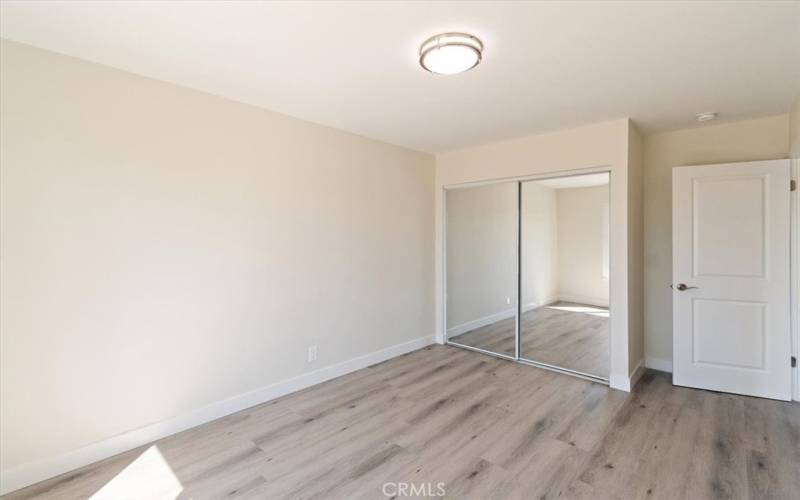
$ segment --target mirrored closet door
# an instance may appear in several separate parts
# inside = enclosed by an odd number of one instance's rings
[[[506,357],[517,359],[518,234],[519,182],[507,182],[445,190],[446,215],[445,219],[446,287],[445,299],[446,333],[449,343]]]
[[[521,184],[520,217],[521,244],[520,249],[520,359],[582,375],[607,380],[610,369],[609,346],[609,173],[599,173],[528,181]]]
[[[447,343],[606,383],[610,372],[610,344],[609,275],[610,256],[609,173],[597,173],[449,188],[445,190],[445,314]]]

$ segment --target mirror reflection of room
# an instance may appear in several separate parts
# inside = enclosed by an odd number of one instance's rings
[[[446,302],[447,336],[449,342],[512,357],[516,355],[517,257],[518,253],[518,182],[510,182],[447,190],[446,195]]]
[[[609,174],[602,173],[522,182],[521,196],[521,251],[520,260],[521,294],[520,357],[529,360],[607,379],[610,371],[609,338]]]

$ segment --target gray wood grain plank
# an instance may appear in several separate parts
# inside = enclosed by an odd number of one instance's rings
[[[582,499],[703,499],[708,498],[795,499],[800,488],[800,405],[671,386],[668,374],[648,371],[632,393],[620,393],[602,385],[447,346],[432,346],[200,426],[8,495],[5,499],[86,499],[112,484],[139,492],[130,498],[176,498],[175,492],[164,487],[164,474],[171,474],[178,483],[180,499],[252,498],[385,498],[381,489],[386,482],[425,485],[430,489],[443,482],[449,498],[502,499],[557,498]],[[155,449],[162,462],[156,467],[142,462]]]

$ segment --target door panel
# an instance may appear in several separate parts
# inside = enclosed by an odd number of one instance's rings
[[[791,395],[789,264],[790,173],[788,159],[735,164],[674,168],[673,173],[673,320],[674,368],[674,384],[786,400]],[[686,284],[686,289],[678,289],[677,284]]]
[[[761,370],[765,369],[765,354],[766,334],[768,330],[766,311],[768,304],[761,302],[731,301],[700,299],[693,299],[692,309],[693,315],[693,363],[709,366],[734,367]]]
[[[446,191],[445,245],[446,249],[446,337],[449,343],[513,358],[517,356],[517,323],[518,201],[518,182],[506,182],[473,187],[454,188]]]
[[[609,275],[609,174],[604,172],[522,182],[520,205],[521,209],[520,282],[521,303],[520,324],[520,356],[524,361],[559,369],[607,382],[610,372],[610,344]]]
[[[728,176],[719,178],[711,177],[693,179],[694,225],[693,249],[694,253],[694,276],[739,276],[764,277],[764,252],[767,223],[765,209],[766,177],[762,175],[750,176]]]

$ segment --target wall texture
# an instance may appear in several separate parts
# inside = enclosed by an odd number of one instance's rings
[[[2,100],[2,293],[0,333],[2,469],[46,458],[331,364],[433,334],[434,160],[431,156],[355,136],[227,100],[3,40],[0,48]],[[307,363],[307,346],[319,345],[319,360]]]
[[[676,166],[752,161],[769,159],[786,158],[789,151],[788,114],[732,123],[707,126],[653,135],[644,138],[644,161],[645,169],[644,200],[645,288],[644,292],[645,346],[649,366],[660,369],[671,369],[672,353],[672,293],[669,287],[672,281],[671,169]]]
[[[604,262],[604,226],[607,222],[606,216],[609,206],[609,188],[607,185],[582,188],[562,189],[556,190],[557,203],[558,263],[558,295],[561,300],[604,306],[609,306],[609,279],[603,276]]]

